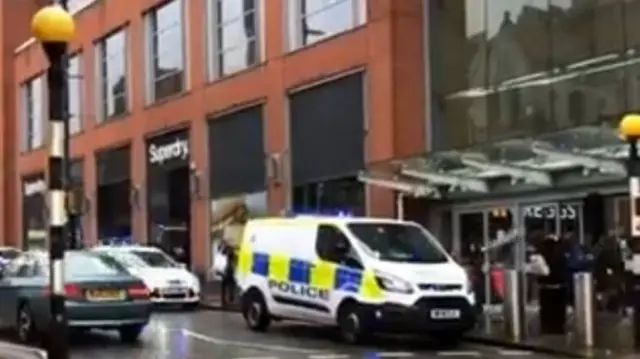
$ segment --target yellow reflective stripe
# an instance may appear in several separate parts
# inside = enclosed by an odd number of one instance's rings
[[[383,296],[383,292],[376,281],[374,272],[371,270],[364,270],[362,274],[362,278],[361,283],[359,290],[359,294],[365,299],[379,299]]]
[[[337,268],[336,264],[326,261],[318,261],[314,263],[311,269],[310,276],[310,285],[322,289],[334,289]]]
[[[253,254],[249,246],[245,245],[242,245],[238,254],[238,261],[237,270],[239,274],[246,275],[252,273],[253,259]]]
[[[290,260],[286,255],[278,254],[271,254],[269,257],[269,266],[268,268],[269,278],[279,281],[289,281],[289,267]]]

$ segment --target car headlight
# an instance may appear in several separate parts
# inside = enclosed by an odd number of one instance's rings
[[[471,279],[468,273],[465,273],[465,285],[467,293],[468,294],[472,294],[474,291],[474,284]]]
[[[378,284],[382,289],[386,291],[398,293],[409,294],[413,293],[413,288],[411,284],[407,281],[395,276],[385,273],[380,272],[376,272],[375,277]]]

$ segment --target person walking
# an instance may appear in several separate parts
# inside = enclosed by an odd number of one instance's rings
[[[235,279],[236,259],[236,251],[234,247],[228,244],[223,247],[223,252],[226,258],[226,265],[222,275],[221,302],[223,309],[231,305],[235,302],[236,283]]]

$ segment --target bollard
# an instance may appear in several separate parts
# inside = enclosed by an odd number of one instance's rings
[[[594,345],[594,303],[593,299],[594,293],[592,272],[580,272],[575,274],[573,278],[574,282],[574,295],[575,323],[575,329],[579,343],[583,346],[589,348]]]
[[[505,286],[503,311],[504,317],[505,333],[512,341],[519,341],[523,339],[524,335],[524,306],[522,294],[522,283],[520,273],[514,269],[504,269],[504,281]]]

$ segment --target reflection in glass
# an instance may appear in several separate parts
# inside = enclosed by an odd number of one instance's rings
[[[366,0],[289,0],[289,27],[292,49],[301,46],[309,45],[353,28],[362,24],[366,21]]]
[[[153,93],[152,99],[156,101],[183,91],[184,85],[184,52],[183,35],[182,0],[173,0],[152,11],[149,15],[150,27],[151,53],[151,86]]]
[[[68,64],[68,112],[69,130],[70,134],[74,134],[80,131],[82,126],[81,121],[81,99],[82,95],[81,82],[82,78],[81,67],[81,54],[77,54],[70,58]]]
[[[23,142],[23,149],[28,150],[38,148],[43,145],[44,137],[44,79],[44,74],[29,81],[22,86],[24,117],[22,130]]]
[[[217,77],[224,76],[254,65],[259,62],[259,7],[263,0],[210,0],[212,4],[211,14],[212,18],[211,24],[212,40],[214,71],[212,75]]]
[[[432,76],[435,102],[447,121],[441,125],[443,142],[448,147],[464,146],[527,134],[550,132],[580,125],[616,124],[622,113],[639,107],[640,87],[637,83],[640,53],[633,51],[640,43],[634,14],[640,11],[640,1],[500,0],[452,0],[430,5],[433,18],[440,19],[430,23],[432,28],[434,53]]]
[[[250,218],[258,218],[268,216],[268,197],[266,191],[260,191],[251,193],[235,195],[217,199],[212,199],[210,203],[210,248],[212,252],[216,248],[219,241],[223,241],[232,246],[236,247],[240,244],[245,224]],[[214,254],[210,253],[209,263],[211,268]]]
[[[122,115],[127,111],[128,105],[127,72],[127,65],[126,30],[122,29],[112,34],[100,41],[97,48],[98,52],[98,62],[100,81],[99,95],[100,119],[105,120]]]

